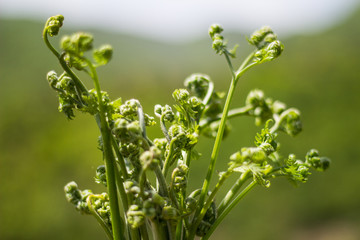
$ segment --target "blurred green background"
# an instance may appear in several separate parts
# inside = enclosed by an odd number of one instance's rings
[[[274,180],[270,189],[257,188],[244,199],[219,227],[212,239],[274,239],[283,240],[290,239],[351,240],[360,239],[360,150],[359,146],[360,126],[360,10],[327,31],[308,35],[299,35],[284,39],[285,51],[279,59],[251,70],[240,81],[232,107],[244,106],[246,94],[253,88],[260,88],[268,95],[302,111],[304,131],[293,140],[289,136],[279,135],[283,155],[294,153],[301,159],[310,148],[317,148],[321,154],[332,158],[331,168],[326,172],[311,175],[308,183],[295,188],[283,179]],[[44,78],[49,70],[60,70],[57,61],[46,48],[41,39],[43,22],[0,19],[0,240],[22,239],[105,239],[105,235],[94,219],[88,216],[82,216],[64,199],[63,186],[74,179],[82,189],[90,188],[97,192],[106,191],[103,187],[96,185],[93,180],[96,167],[103,162],[97,147],[98,130],[92,117],[78,113],[75,121],[68,121],[63,114],[57,112],[57,99]],[[183,80],[193,72],[207,73],[214,80],[217,90],[226,91],[229,83],[230,75],[224,59],[214,54],[209,38],[186,44],[167,44],[89,29],[95,35],[95,45],[110,43],[115,49],[113,62],[99,70],[102,88],[108,91],[113,99],[119,96],[123,99],[137,98],[143,103],[145,111],[152,114],[154,104],[172,103],[171,94],[174,89],[183,87]],[[217,169],[224,170],[230,154],[245,146],[252,146],[254,136],[259,129],[255,127],[253,119],[245,118],[231,121],[233,132],[223,143]],[[197,149],[203,153],[203,157],[192,164],[191,189],[200,187],[206,171],[213,140],[203,138]],[[238,57],[243,58],[250,50],[244,35],[228,33],[225,26],[225,37],[229,39],[229,45],[240,43]],[[150,136],[159,136],[159,130],[151,130]],[[63,33],[77,30],[66,28]],[[89,79],[85,84],[92,85]]]

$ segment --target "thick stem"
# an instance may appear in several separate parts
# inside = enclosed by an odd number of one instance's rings
[[[175,233],[176,229],[173,229],[172,225],[171,220],[167,220],[169,221],[166,221],[166,223],[168,231],[168,239],[166,240],[174,240]]]
[[[194,216],[198,216],[200,212],[203,207],[205,200],[209,187],[210,182],[215,169],[215,166],[217,158],[219,153],[220,145],[222,140],[226,122],[228,113],[230,106],[231,100],[233,96],[235,88],[235,82],[233,78],[231,82],[231,83],[226,100],[220,124],[215,141],[208,170],[200,195],[198,207]],[[189,236],[189,239],[193,239],[195,235],[196,229],[193,225],[192,230]]]
[[[125,239],[124,234],[125,230],[121,224],[121,220],[117,190],[116,182],[115,171],[116,164],[114,155],[112,150],[111,137],[111,133],[108,124],[106,120],[105,112],[105,108],[103,104],[101,90],[96,71],[92,64],[88,60],[88,64],[92,74],[92,76],[97,94],[99,105],[99,112],[101,127],[100,129],[103,141],[103,147],[105,158],[105,162],[107,181],[107,185],[110,203],[110,208],[112,224],[112,228],[114,239],[115,240]]]
[[[176,228],[176,233],[175,240],[181,240],[182,238],[183,222],[184,221],[180,220],[179,221]]]
[[[194,216],[198,216],[203,207],[208,190],[211,179],[214,172],[217,158],[219,153],[220,145],[222,140],[230,106],[231,101],[234,93],[236,85],[240,77],[248,70],[252,67],[258,64],[254,63],[249,64],[254,55],[254,52],[249,55],[236,72],[234,70],[229,56],[225,51],[224,53],[225,57],[231,71],[232,77],[231,83],[229,88],[222,115],[219,128],[216,137],[212,153],[208,171],[202,189],[199,200],[199,204]],[[188,239],[193,239],[195,235],[196,228],[197,227],[193,226]]]
[[[154,219],[150,222],[152,223],[153,235],[154,240],[168,240],[168,235],[166,229],[162,227],[158,220],[159,219]]]
[[[142,239],[143,240],[149,240],[148,232],[147,229],[146,224],[144,224],[140,227],[140,231]]]
[[[112,150],[111,146],[110,131],[108,125],[106,121],[105,112],[102,100],[101,92],[99,83],[95,69],[90,62],[88,62],[92,73],[95,87],[98,97],[100,114],[100,121],[101,125],[100,129],[103,140],[104,146],[105,164],[106,170],[108,191],[110,203],[112,224],[112,232],[114,240],[126,239],[123,235],[124,231],[121,219],[118,201],[116,182],[115,175],[115,159]],[[63,58],[64,57],[64,53],[60,55],[50,43],[48,39],[46,27],[43,32],[43,37],[44,41],[47,46],[51,51],[58,59],[60,63],[63,68],[73,80],[78,90],[82,93],[89,94],[85,86],[80,80],[71,70],[67,65]]]

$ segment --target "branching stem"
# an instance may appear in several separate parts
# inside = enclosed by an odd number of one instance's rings
[[[106,174],[107,180],[107,185],[110,203],[111,214],[113,235],[115,240],[125,239],[124,234],[124,229],[121,223],[121,218],[117,193],[115,165],[116,164],[114,155],[112,150],[111,137],[111,133],[106,119],[104,105],[102,99],[102,95],[101,90],[96,71],[91,62],[87,61],[89,66],[94,83],[95,88],[97,95],[99,106],[99,113],[101,125],[100,131],[102,136],[105,159]]]

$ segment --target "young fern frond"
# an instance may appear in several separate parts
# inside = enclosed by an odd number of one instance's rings
[[[224,55],[231,73],[230,86],[223,106],[222,101],[223,95],[215,91],[213,81],[206,74],[193,74],[184,81],[185,88],[175,90],[172,95],[175,102],[168,105],[155,105],[154,113],[159,119],[163,137],[152,139],[147,135],[147,128],[156,125],[155,118],[145,113],[140,102],[133,98],[123,103],[120,98],[112,101],[107,93],[102,91],[97,73],[97,67],[108,64],[113,54],[112,46],[104,45],[94,50],[90,58],[89,51],[93,49],[93,37],[85,32],[62,37],[60,51],[56,50],[49,41],[49,37],[57,36],[65,18],[59,15],[49,18],[44,27],[43,38],[46,45],[59,61],[64,71],[60,76],[54,71],[50,71],[47,75],[48,82],[59,98],[59,111],[64,113],[68,119],[74,119],[76,110],[93,115],[100,131],[99,148],[103,153],[103,159],[96,171],[95,181],[107,187],[107,193],[94,194],[89,190],[80,191],[75,182],[71,182],[64,187],[66,198],[78,211],[94,216],[104,230],[109,239],[119,240],[126,239],[139,240],[152,238],[148,235],[153,233],[153,239],[193,240],[197,235],[207,240],[221,222],[249,191],[256,186],[270,187],[270,179],[277,177],[287,177],[292,183],[307,182],[310,170],[323,171],[329,167],[330,159],[320,156],[318,150],[312,149],[307,153],[304,160],[299,160],[293,153],[284,159],[280,157],[277,135],[280,131],[292,136],[297,135],[302,129],[299,109],[287,108],[284,103],[267,98],[261,90],[256,89],[250,92],[243,107],[231,109],[232,98],[240,78],[250,69],[262,63],[274,60],[281,55],[284,47],[272,30],[268,27],[264,27],[254,33],[247,41],[255,48],[237,69],[231,61],[236,57],[237,46],[230,50],[222,34],[223,28],[216,24],[211,26],[209,30],[213,48],[217,54]],[[255,118],[255,124],[263,127],[255,138],[255,146],[242,148],[230,156],[227,169],[220,173],[214,188],[209,192],[222,140],[228,135],[228,119],[241,116],[250,116]],[[192,160],[202,156],[195,149],[201,135],[215,138],[206,178],[201,187],[188,195],[189,177]],[[233,174],[239,176],[217,207],[214,201],[225,182]],[[93,81],[94,89],[89,90],[77,75],[75,71],[85,71]],[[147,177],[151,171],[156,177],[156,183]]]

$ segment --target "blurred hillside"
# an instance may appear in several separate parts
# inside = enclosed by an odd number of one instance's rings
[[[360,57],[360,11],[328,31],[314,35],[300,36],[284,39],[285,51],[279,59],[251,70],[241,80],[233,106],[243,106],[247,92],[254,88],[261,88],[267,95],[300,109],[302,113],[304,132],[292,140],[287,136],[279,136],[283,154],[294,153],[301,159],[311,147],[332,159],[332,165],[328,172],[312,174],[308,183],[295,189],[285,181],[273,181],[270,190],[259,188],[247,196],[244,200],[219,228],[213,239],[238,239],[240,233],[241,239],[260,240],[265,239],[288,240],[310,239],[345,240],[360,239],[360,179],[358,175],[360,168],[358,141],[360,133]],[[44,78],[49,70],[61,71],[57,62],[42,42],[41,35],[44,22],[0,19],[0,240],[49,239],[106,239],[101,229],[91,217],[79,215],[66,201],[62,189],[67,182],[75,180],[82,189],[90,188],[98,192],[106,190],[92,181],[96,167],[101,164],[101,154],[96,148],[98,132],[95,123],[91,117],[78,113],[75,121],[68,121],[63,114],[57,112],[57,99]],[[141,39],[87,29],[75,29],[94,33],[96,46],[106,42],[114,46],[114,60],[99,71],[102,87],[114,98],[121,96],[124,100],[137,97],[144,105],[144,110],[152,115],[154,104],[172,103],[171,94],[174,89],[182,87],[183,80],[194,71],[209,74],[219,90],[226,91],[229,83],[230,75],[223,57],[215,56],[206,35],[202,41],[181,45],[162,44]],[[254,126],[253,119],[244,118],[232,121],[233,132],[222,146],[218,170],[224,169],[229,155],[244,146],[252,146],[254,135],[259,129]],[[193,165],[191,180],[193,188],[199,188],[209,160],[207,153]],[[243,59],[250,50],[243,35],[226,32],[226,26],[224,26],[229,45],[240,43],[238,58]],[[197,147],[200,152],[208,152],[213,140],[201,139],[205,142]],[[74,30],[66,27],[66,19],[63,33],[69,33]],[[157,135],[160,131],[154,130],[150,134]],[[52,39],[56,47],[58,39]],[[90,79],[86,84],[91,85]]]

